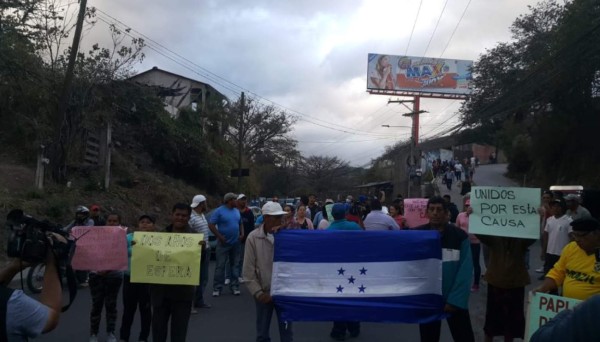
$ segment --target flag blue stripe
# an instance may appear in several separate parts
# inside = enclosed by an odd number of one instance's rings
[[[282,319],[286,321],[347,321],[380,322],[423,323],[444,319],[447,315],[443,313],[444,301],[442,295],[427,294],[421,295],[393,297],[349,298],[317,298],[282,296],[273,296],[275,303],[281,313]]]
[[[285,230],[275,234],[275,245],[274,261],[317,263],[334,263],[338,262],[353,263],[399,261],[407,261],[433,258],[442,259],[440,237],[438,231],[345,231],[309,230]]]

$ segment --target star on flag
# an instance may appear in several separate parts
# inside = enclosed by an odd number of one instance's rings
[[[365,293],[366,287],[362,283],[360,287],[348,287],[348,290],[354,289],[358,290],[358,293]],[[348,285],[352,284],[354,285],[356,281],[360,279],[356,278],[355,278],[353,274],[350,274],[350,277],[346,278],[348,282]],[[345,274],[346,270],[342,267],[341,267],[337,270],[338,276],[345,276]],[[336,287],[336,293],[344,293],[344,288],[341,284]],[[356,270],[358,271],[360,275],[365,275],[368,270],[364,267],[360,268],[362,269]]]

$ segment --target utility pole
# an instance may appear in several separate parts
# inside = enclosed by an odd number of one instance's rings
[[[244,123],[245,101],[245,94],[243,91],[241,94],[241,107],[239,115],[238,139],[238,172],[237,177],[238,175],[237,190],[239,194],[241,192],[242,172],[242,161],[243,149],[244,127]]]
[[[73,78],[75,64],[78,51],[87,4],[87,0],[80,0],[80,5],[73,41],[70,52],[69,59],[64,81],[60,100],[58,106],[57,117],[60,121],[58,144],[56,151],[54,171],[55,169],[55,178],[60,181],[66,180],[66,168],[67,154],[66,145],[70,144],[70,119],[67,109],[71,91],[71,85]]]
[[[388,100],[388,104],[391,103],[398,103],[403,105],[412,112],[408,113],[402,115],[404,116],[412,118],[412,125],[410,146],[409,160],[408,164],[409,168],[407,176],[407,197],[410,198],[411,196],[411,173],[413,169],[414,165],[414,153],[418,145],[419,135],[419,115],[423,113],[427,113],[427,111],[420,110],[420,96],[414,96],[412,100]],[[412,109],[404,103],[413,103]]]

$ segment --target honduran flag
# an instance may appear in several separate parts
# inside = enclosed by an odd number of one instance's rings
[[[322,231],[288,230],[275,234],[275,248],[271,294],[285,321],[356,321],[422,323],[444,318],[442,290],[442,255],[439,233],[434,231]]]

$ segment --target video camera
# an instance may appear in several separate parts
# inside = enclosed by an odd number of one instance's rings
[[[69,264],[74,252],[75,244],[73,240],[69,238],[68,233],[64,232],[60,225],[53,224],[46,220],[42,221],[37,220],[31,216],[25,215],[21,209],[13,209],[7,216],[6,225],[10,232],[7,244],[7,253],[8,257],[15,257],[32,264],[45,262],[49,247],[53,251],[57,261]],[[54,238],[52,244],[48,239],[48,233],[56,233],[66,238],[67,244]]]

